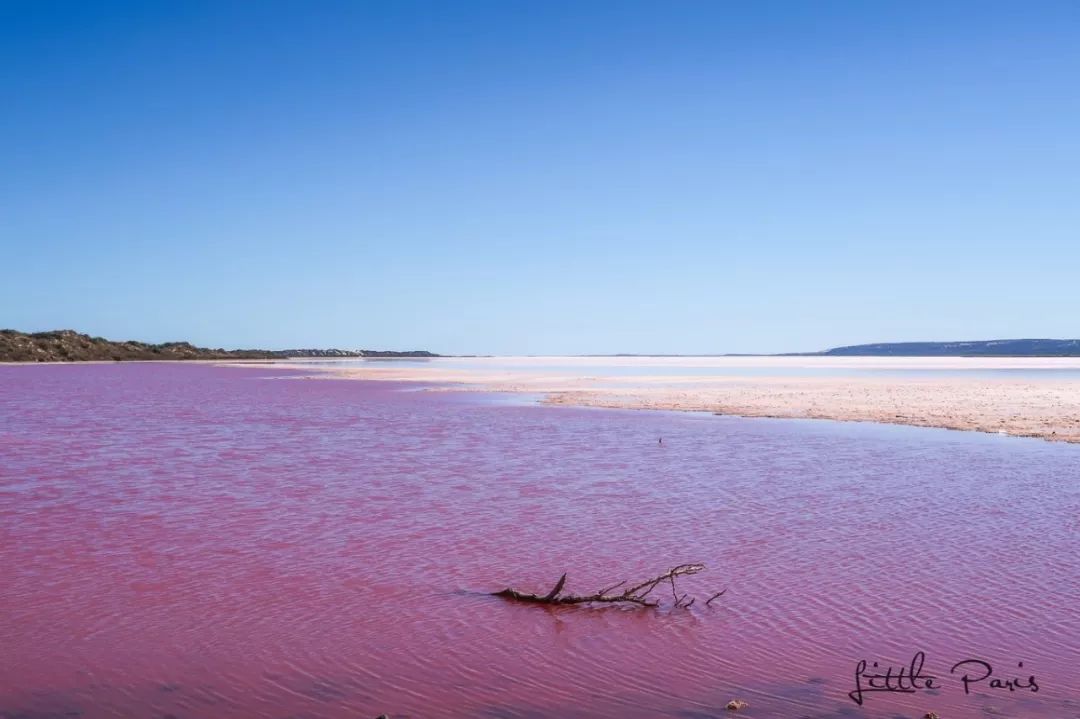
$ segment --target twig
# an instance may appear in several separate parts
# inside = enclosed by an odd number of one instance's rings
[[[726,593],[727,589],[725,589],[715,594],[706,601],[705,605],[708,606],[710,605],[712,601],[718,598]]]
[[[620,582],[605,589],[600,590],[597,594],[604,595],[617,588],[625,584],[627,580],[624,580]]]
[[[565,584],[567,576],[565,572],[553,588],[543,599],[548,601],[553,600],[562,590]]]

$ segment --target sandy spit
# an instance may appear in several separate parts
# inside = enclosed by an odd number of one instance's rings
[[[520,372],[504,357],[490,363],[477,361],[471,369],[447,369],[433,363],[414,366],[390,363],[361,367],[310,366],[304,363],[281,363],[277,366],[316,370],[325,377],[422,382],[438,386],[433,389],[536,393],[548,404],[612,408],[702,411],[735,416],[862,421],[985,432],[1080,443],[1080,380],[1048,374],[1046,378],[943,376],[891,376],[843,375],[843,369],[1080,369],[1080,360],[1052,358],[838,358],[714,358],[706,364],[713,367],[828,367],[840,373],[813,377],[727,375],[723,376],[648,375],[609,377],[533,371],[523,362]],[[619,358],[628,366],[702,366],[701,359],[673,358]],[[587,362],[575,357],[565,364],[579,367]],[[610,365],[610,358],[596,363]]]

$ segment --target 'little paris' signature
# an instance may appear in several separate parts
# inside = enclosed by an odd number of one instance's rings
[[[876,661],[869,664],[866,660],[860,660],[855,669],[855,689],[847,694],[857,704],[862,706],[867,694],[879,692],[909,693],[940,688],[945,680],[924,671],[925,653],[919,650],[908,665],[897,668],[890,666],[882,669]],[[1017,671],[1011,671],[1007,674],[996,674],[991,664],[983,660],[971,658],[955,663],[949,671],[949,679],[960,682],[966,695],[984,688],[1011,692],[1022,691],[1039,692],[1039,686],[1034,675],[1024,677],[1023,662],[1018,662]]]

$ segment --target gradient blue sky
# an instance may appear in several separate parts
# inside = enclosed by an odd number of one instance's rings
[[[1080,336],[1080,2],[407,2],[10,2],[0,0],[0,324],[32,331],[68,327],[114,338],[185,339],[212,346],[424,348],[450,353],[768,352],[808,350],[869,341]]]

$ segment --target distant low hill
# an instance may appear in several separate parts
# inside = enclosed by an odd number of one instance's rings
[[[68,330],[28,333],[7,329],[0,331],[0,362],[53,362],[108,361],[185,360],[282,359],[293,357],[439,357],[435,354],[424,351],[392,352],[388,351],[321,349],[264,350],[254,349],[230,350],[197,347],[187,342],[174,342],[151,344],[135,341],[113,341]]]
[[[814,354],[830,356],[995,356],[1002,357],[1019,356],[1023,357],[1038,356],[1080,356],[1080,340],[1036,339],[1008,339],[999,340],[956,342],[914,342],[866,344],[838,347]]]

